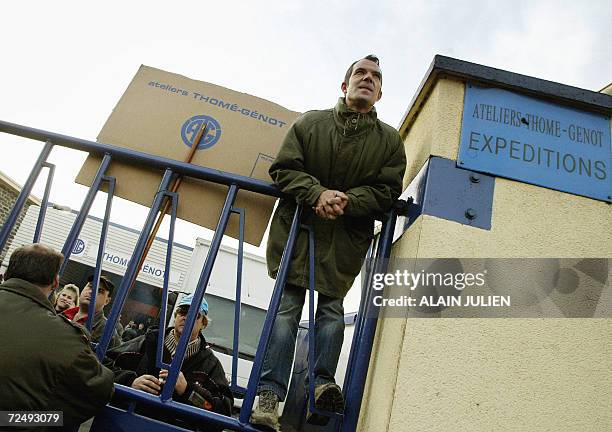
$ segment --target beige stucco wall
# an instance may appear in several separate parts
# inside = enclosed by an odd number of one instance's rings
[[[612,431],[612,319],[552,319],[482,318],[444,319],[387,318],[384,311],[379,323],[363,401],[358,431]],[[394,246],[394,256],[417,258],[441,257],[612,257],[612,213],[608,204],[590,199],[509,180],[497,178],[495,184],[492,229],[488,231],[429,216],[421,216]],[[464,89],[462,82],[442,78],[435,86],[405,139],[409,162],[405,183],[410,181],[431,155],[455,159],[458,153]],[[607,302],[612,303],[608,293]]]

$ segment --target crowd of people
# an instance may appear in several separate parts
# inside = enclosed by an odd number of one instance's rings
[[[92,287],[93,275],[90,275],[87,279],[87,283],[81,292],[77,284],[69,283],[60,288],[52,295],[51,300],[55,310],[58,314],[62,314],[72,320],[81,324],[85,325],[88,315]],[[103,310],[106,305],[111,301],[114,285],[110,279],[104,275],[101,275],[94,311],[94,316],[91,335],[93,342],[98,342],[102,334],[107,320]],[[145,322],[141,322],[137,323],[132,319],[123,327],[121,314],[115,326],[115,331],[111,340],[111,347],[118,346],[122,342],[126,342],[138,336],[145,334],[148,326]]]
[[[26,411],[62,411],[64,427],[69,430],[95,415],[109,402],[113,403],[114,384],[118,383],[153,394],[159,394],[168,375],[168,371],[157,367],[156,361],[158,328],[131,321],[124,328],[118,323],[113,329],[108,354],[101,363],[91,347],[101,339],[108,321],[102,309],[111,302],[115,286],[108,276],[101,275],[93,309],[90,332],[86,328],[92,296],[93,274],[81,291],[76,284],[67,284],[60,288],[58,271],[64,258],[62,254],[43,244],[21,246],[12,253],[0,290],[0,383],[0,405],[3,410]],[[230,416],[234,400],[222,365],[209,347],[201,332],[208,324],[208,303],[203,299],[173,393],[173,400]],[[185,296],[176,306],[174,326],[164,329],[163,361],[168,365],[173,359],[193,297]],[[14,326],[15,322],[27,322],[28,337],[24,338],[22,326]],[[159,417],[155,411],[146,411],[150,417]],[[165,421],[173,423],[173,418],[166,416]]]

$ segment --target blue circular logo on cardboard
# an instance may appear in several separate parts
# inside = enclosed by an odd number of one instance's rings
[[[211,116],[203,115],[196,115],[187,120],[183,125],[181,131],[181,135],[184,142],[188,147],[192,147],[194,141],[203,124],[206,128],[198,146],[198,150],[208,149],[215,145],[221,137],[221,127],[218,121]]]
[[[83,252],[85,248],[85,243],[83,240],[79,239],[78,238],[73,247],[72,253],[75,254],[79,254]]]

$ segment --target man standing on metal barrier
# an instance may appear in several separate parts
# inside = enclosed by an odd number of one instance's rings
[[[47,297],[59,284],[58,272],[64,256],[60,253],[39,243],[18,248],[11,255],[5,281],[0,287],[0,381],[0,410],[11,411],[62,411],[64,427],[74,427],[97,413],[111,398],[113,391],[113,373],[101,364],[91,349],[89,338],[82,327],[57,314]]]
[[[267,248],[267,262],[270,275],[276,278],[282,253],[287,241],[296,202],[305,206],[301,221],[315,231],[315,287],[319,294],[315,323],[315,406],[323,411],[342,412],[344,403],[342,393],[334,378],[344,336],[344,319],[343,300],[359,271],[373,237],[375,216],[388,210],[401,193],[406,161],[403,142],[395,129],[377,119],[374,104],[381,98],[382,74],[377,57],[370,55],[351,64],[340,87],[344,94],[333,109],[306,112],[292,125],[269,172],[278,188],[294,198],[281,200],[273,217]],[[298,237],[265,359],[258,389],[259,403],[251,417],[251,423],[278,428],[278,403],[285,399],[294,353],[297,332],[309,279],[308,252],[308,234],[302,230]],[[308,423],[325,425],[329,418],[308,412]]]

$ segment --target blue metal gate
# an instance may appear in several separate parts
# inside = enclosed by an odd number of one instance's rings
[[[264,324],[247,388],[242,390],[236,383],[237,374],[243,232],[244,234],[244,211],[233,206],[238,190],[245,190],[273,197],[283,197],[282,193],[271,184],[246,177],[197,166],[135,151],[58,134],[0,121],[0,131],[11,134],[44,142],[44,146],[12,210],[0,231],[0,250],[4,248],[36,180],[44,167],[50,168],[33,243],[40,240],[54,167],[46,161],[54,146],[62,146],[103,156],[101,164],[62,249],[65,259],[60,271],[64,270],[95,197],[104,182],[108,184],[107,206],[99,244],[91,303],[95,302],[116,179],[105,174],[112,161],[141,165],[160,170],[163,175],[124,276],[116,294],[104,333],[95,351],[101,360],[108,348],[114,328],[130,289],[136,278],[147,241],[157,216],[166,202],[170,201],[171,217],[160,317],[160,328],[164,327],[167,308],[169,273],[179,193],[172,191],[172,184],[179,176],[199,179],[226,186],[228,190],[212,241],[194,293],[194,304],[199,304],[203,297],[231,214],[238,214],[240,218],[240,231],[231,387],[235,391],[246,394],[238,418],[226,416],[176,402],[171,399],[186,349],[190,332],[195,323],[198,308],[190,308],[183,333],[171,364],[167,366],[169,373],[160,397],[120,385],[115,386],[115,396],[128,402],[128,409],[109,406],[96,419],[92,430],[158,430],[162,431],[183,430],[178,427],[140,416],[134,412],[137,403],[171,411],[176,416],[183,416],[197,422],[204,431],[208,425],[239,431],[258,431],[249,422],[265,354],[286,278],[295,241],[300,230],[309,228],[300,224],[302,208],[298,206],[294,215],[287,244],[282,257],[274,289]],[[343,389],[346,403],[344,414],[324,413],[333,418],[326,430],[343,431],[354,431],[357,425],[378,315],[372,301],[371,277],[374,272],[384,272],[391,246],[397,214],[405,211],[405,202],[399,202],[384,217],[382,230],[370,249],[370,264],[364,278],[362,300],[358,315]],[[309,343],[309,373],[313,374],[314,343],[314,309],[313,254],[314,243],[312,232],[310,236],[311,257],[310,316],[308,333]],[[157,363],[161,365],[161,356],[163,332],[159,332]],[[310,410],[315,411],[312,399],[314,379],[309,379]],[[91,312],[87,325],[91,328]]]

